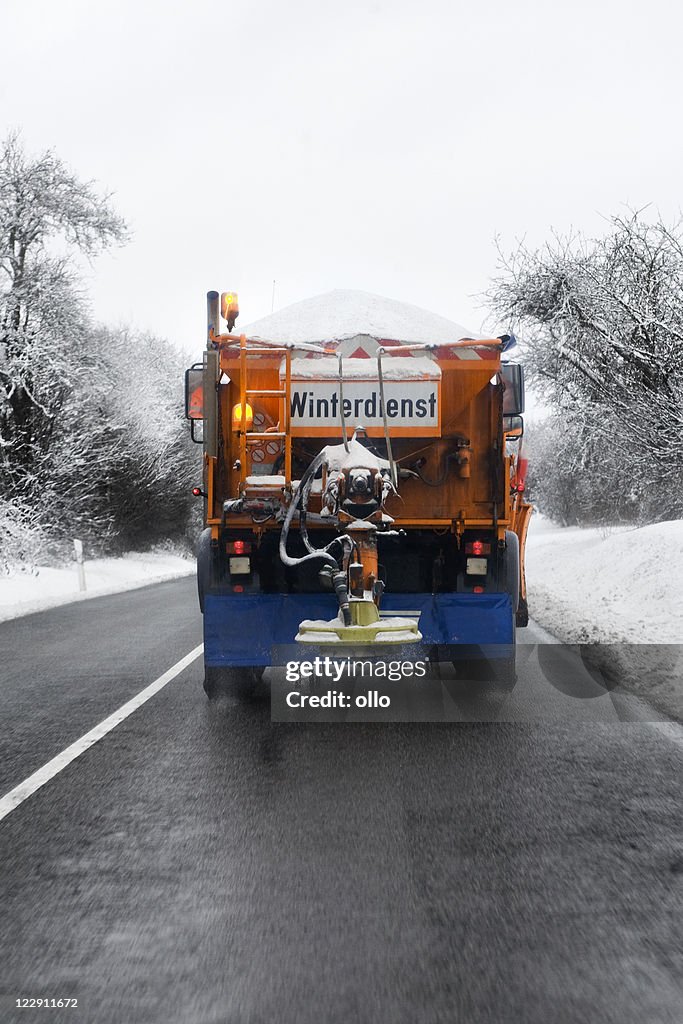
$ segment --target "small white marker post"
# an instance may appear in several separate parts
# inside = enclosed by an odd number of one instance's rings
[[[79,591],[86,591],[86,583],[84,567],[83,548],[83,543],[79,540],[75,539],[73,541],[76,559],[78,571]]]

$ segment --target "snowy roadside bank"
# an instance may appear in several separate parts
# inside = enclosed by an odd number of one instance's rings
[[[639,528],[562,528],[536,514],[529,529],[526,565],[530,615],[566,644],[596,644],[595,661],[609,675],[668,715],[683,720],[683,521],[665,522]]]
[[[20,572],[0,578],[0,622],[65,604],[134,589],[150,584],[174,579],[195,573],[195,561],[178,556],[160,553],[131,553],[120,558],[93,559],[85,562],[86,591],[80,593],[76,563],[69,567],[56,569],[43,567],[35,570],[35,574]]]

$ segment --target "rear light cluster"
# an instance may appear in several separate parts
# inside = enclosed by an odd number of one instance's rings
[[[252,545],[251,542],[241,540],[237,540],[232,542],[228,542],[226,546],[226,553],[230,555],[243,555],[251,553],[252,549]]]
[[[252,572],[252,561],[250,557],[253,547],[252,542],[241,539],[226,542],[225,549],[228,556],[228,566],[231,579],[236,576],[250,576]],[[237,585],[233,587],[233,592],[241,593],[243,589],[241,585]]]
[[[469,555],[479,556],[484,555],[489,555],[491,552],[491,544],[480,540],[476,540],[465,544],[465,553]]]
[[[468,577],[482,577],[486,578],[488,576],[489,566],[487,556],[491,554],[491,542],[477,539],[465,543],[464,550],[467,557],[466,559],[465,572]],[[473,593],[480,593],[484,592],[484,586],[478,585],[473,588]]]

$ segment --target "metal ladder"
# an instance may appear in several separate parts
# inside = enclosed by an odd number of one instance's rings
[[[246,335],[240,335],[240,425],[246,424],[246,409],[247,399],[254,397],[278,397],[280,401],[280,412],[279,425],[284,426],[284,430],[269,432],[240,431],[240,481],[239,488],[240,494],[246,493],[246,487],[248,449],[247,440],[265,440],[284,439],[285,462],[284,467],[285,489],[291,492],[291,472],[292,446],[290,416],[291,410],[291,365],[292,351],[291,347],[248,347]],[[285,380],[283,389],[250,389],[247,385],[247,356],[260,354],[277,355],[285,355]]]

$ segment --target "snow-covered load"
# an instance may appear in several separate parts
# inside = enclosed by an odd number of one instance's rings
[[[253,683],[254,675],[295,645],[344,646],[345,655],[394,647],[428,650],[429,658],[452,660],[454,652],[484,647],[506,679],[514,678],[515,626],[527,624],[523,553],[531,508],[524,498],[525,461],[520,452],[524,396],[522,367],[507,360],[514,337],[481,338],[444,318],[409,305],[360,292],[335,291],[286,308],[236,333],[233,328],[239,312],[236,293],[208,292],[207,348],[202,361],[186,372],[186,412],[204,452],[204,473],[205,525],[198,552],[198,585],[204,619],[206,688],[210,696],[226,687],[243,694]],[[221,312],[229,330],[221,334]]]

